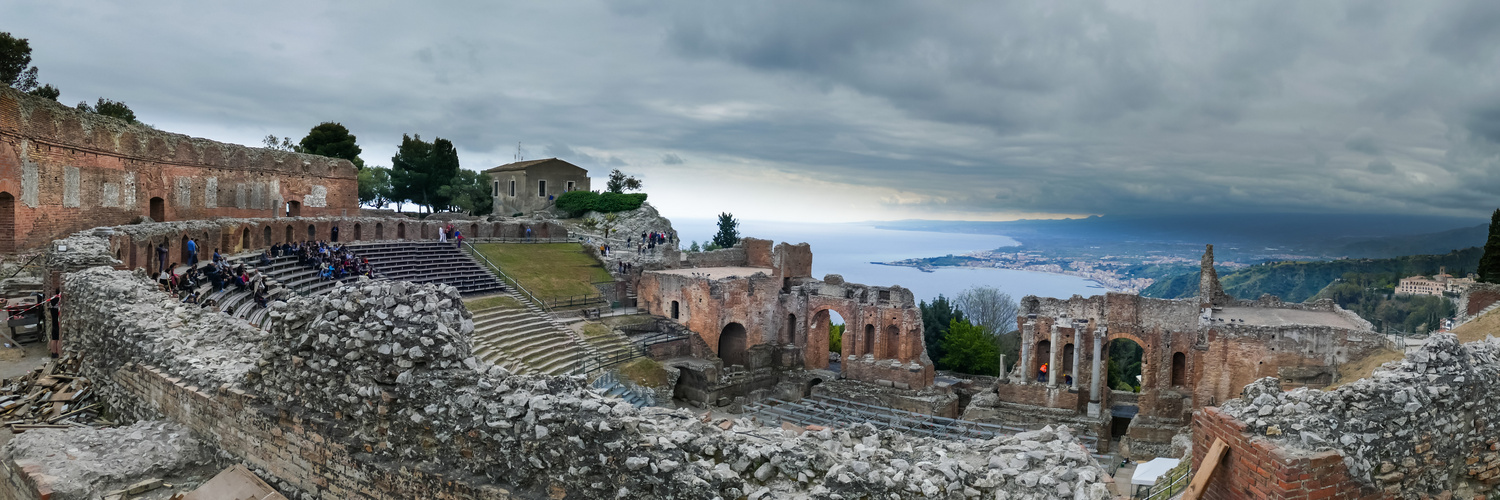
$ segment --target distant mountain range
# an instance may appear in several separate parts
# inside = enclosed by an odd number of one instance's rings
[[[1096,216],[1083,219],[1025,220],[998,222],[910,220],[871,223],[881,229],[1005,235],[1020,241],[1024,247],[1041,248],[1086,245],[1108,248],[1115,245],[1156,246],[1173,254],[1201,252],[1204,244],[1213,244],[1221,257],[1259,262],[1275,255],[1293,254],[1328,259],[1346,257],[1379,258],[1418,254],[1438,254],[1482,244],[1487,236],[1487,220],[1476,218],[1391,214],[1194,214],[1153,216]]]
[[[1387,276],[1384,281],[1394,283],[1403,277],[1436,274],[1443,266],[1455,277],[1474,271],[1483,252],[1478,246],[1441,254],[1431,255],[1416,255],[1379,259],[1362,258],[1326,261],[1270,262],[1231,271],[1221,270],[1220,279],[1226,293],[1242,299],[1255,299],[1264,294],[1275,295],[1288,302],[1301,302],[1316,295],[1330,284],[1350,273]],[[1182,298],[1194,296],[1198,292],[1199,272],[1193,272],[1158,281],[1140,292],[1142,296],[1161,298]]]

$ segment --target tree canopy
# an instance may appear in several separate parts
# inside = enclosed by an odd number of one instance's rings
[[[125,103],[111,100],[100,97],[95,105],[91,106],[85,101],[81,101],[76,107],[78,110],[121,119],[132,123],[136,122],[135,114]]]
[[[56,101],[60,94],[60,90],[50,84],[39,85],[38,78],[39,68],[30,65],[31,61],[31,48],[27,39],[14,37],[9,32],[0,32],[0,82],[24,92]]]
[[[1489,283],[1500,283],[1500,209],[1497,209],[1492,215],[1487,241],[1484,246],[1484,250],[1479,262],[1476,273],[1479,281]]]
[[[382,208],[391,202],[391,189],[390,168],[377,166],[360,170],[357,177],[360,202],[378,208]]]
[[[941,294],[930,303],[925,301],[919,302],[919,309],[922,315],[924,334],[924,342],[929,358],[939,363],[939,369],[947,369],[940,364],[946,352],[942,342],[948,331],[949,324],[954,320],[966,321],[963,311],[956,309],[951,301]]]
[[[609,179],[606,186],[607,192],[617,194],[622,194],[627,190],[639,190],[643,187],[641,181],[632,176],[627,176],[618,169],[614,169],[609,176]]]
[[[457,209],[472,215],[487,215],[493,210],[493,200],[490,189],[483,174],[474,170],[459,169],[448,184],[440,187],[438,193],[440,197],[450,200],[449,210]]]
[[[452,189],[445,195],[442,188],[450,185],[460,169],[456,150],[450,141],[439,137],[430,143],[421,140],[419,135],[404,135],[397,152],[392,158],[391,183],[391,200],[416,203],[429,209],[450,207]]]
[[[713,245],[722,248],[729,248],[734,246],[740,242],[740,234],[737,228],[739,223],[730,213],[724,212],[719,215],[717,224],[718,226],[718,231],[714,236],[712,240]]]
[[[364,163],[358,155],[363,151],[356,143],[356,136],[352,135],[344,126],[336,122],[324,122],[311,129],[307,136],[300,141],[297,151],[304,153],[313,154],[349,160],[359,169],[363,169]]]
[[[999,353],[991,335],[987,334],[981,326],[971,324],[966,321],[955,319],[950,321],[942,343],[948,348],[941,361],[948,369],[969,374],[999,376]]]

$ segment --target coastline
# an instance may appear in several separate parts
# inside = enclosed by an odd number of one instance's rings
[[[1065,270],[1055,265],[1011,266],[1001,265],[979,266],[965,266],[939,265],[896,262],[883,262],[871,261],[870,264],[894,267],[906,267],[913,268],[926,272],[932,272],[937,269],[1001,269],[1051,275],[1070,276],[1084,279],[1093,284],[1089,288],[1098,288],[1105,292],[1128,293],[1137,294],[1149,284],[1138,288],[1124,287],[1112,287],[1105,281],[1114,282],[1119,282],[1123,281],[1114,277],[1114,273],[1110,273],[1105,277],[1098,276],[1100,273]]]

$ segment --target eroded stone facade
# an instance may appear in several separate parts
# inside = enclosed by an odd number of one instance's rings
[[[713,264],[709,266],[643,272],[637,288],[641,306],[649,313],[673,319],[701,336],[727,368],[759,386],[774,385],[773,369],[825,369],[829,367],[827,329],[831,310],[843,318],[847,327],[842,340],[841,367],[843,377],[903,389],[920,389],[932,385],[934,372],[923,343],[921,315],[912,292],[899,286],[881,287],[848,283],[835,274],[818,280],[811,277],[812,250],[805,244],[778,244],[773,248],[769,240],[746,238],[741,246],[696,256],[696,262]],[[707,381],[712,387],[745,383],[730,377]]]
[[[1389,340],[1373,331],[1368,322],[1328,301],[1291,305],[1268,296],[1256,301],[1236,300],[1223,292],[1214,273],[1211,245],[1205,254],[1200,292],[1196,298],[1173,300],[1155,299],[1120,293],[1065,299],[1023,297],[1018,322],[1022,343],[1019,362],[997,386],[996,411],[984,414],[984,419],[1026,421],[1038,414],[1077,423],[1089,421],[1102,437],[1110,434],[1112,415],[1134,413],[1127,431],[1136,456],[1169,456],[1171,439],[1187,425],[1194,410],[1236,397],[1244,386],[1261,377],[1277,376],[1291,384],[1319,387],[1332,383],[1339,365],[1389,348]],[[1110,390],[1104,364],[1111,342],[1126,338],[1143,348],[1140,393]],[[1045,363],[1049,375],[1043,382],[1040,372]],[[1038,406],[1052,411],[1035,412]]]
[[[144,216],[157,220],[194,220],[221,217],[284,217],[289,204],[295,216],[358,216],[356,168],[347,160],[249,147],[158,131],[152,128],[78,110],[0,86],[0,252],[38,248],[51,241],[88,228],[125,224]]]

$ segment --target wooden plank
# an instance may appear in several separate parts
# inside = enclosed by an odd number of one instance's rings
[[[1216,438],[1207,453],[1197,472],[1188,487],[1182,495],[1181,500],[1200,500],[1212,475],[1228,450],[1227,444],[1220,438]]]

